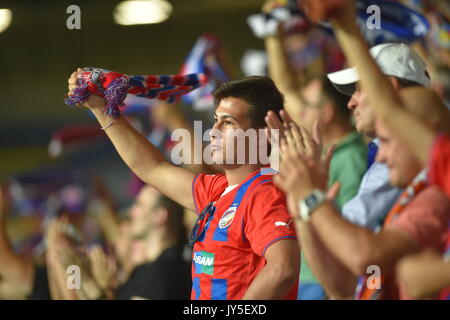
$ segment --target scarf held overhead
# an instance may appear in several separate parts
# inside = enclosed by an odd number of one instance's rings
[[[105,98],[107,103],[105,113],[117,118],[120,114],[122,104],[128,93],[141,97],[163,100],[169,103],[174,103],[178,101],[181,96],[199,87],[205,83],[205,76],[201,74],[173,75],[162,75],[132,76],[121,74],[105,69],[88,67],[84,68],[79,79],[79,85],[65,101],[66,104],[72,107],[78,104],[86,101],[90,93],[94,93]]]

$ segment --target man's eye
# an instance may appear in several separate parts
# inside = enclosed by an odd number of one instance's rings
[[[233,123],[229,121],[225,120],[224,123],[226,125],[232,125]]]

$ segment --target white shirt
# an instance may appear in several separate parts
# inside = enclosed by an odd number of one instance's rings
[[[233,190],[235,188],[239,185],[237,183],[236,185],[228,186],[225,190],[220,197],[222,197]]]
[[[386,216],[402,192],[402,189],[393,187],[390,183],[389,178],[389,169],[384,163],[374,162],[370,168],[366,172],[363,177],[357,194],[342,207],[342,216],[347,220],[353,223],[370,229],[375,231],[381,227]],[[378,145],[378,139],[372,141]]]

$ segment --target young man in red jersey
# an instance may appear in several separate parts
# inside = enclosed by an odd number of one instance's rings
[[[251,145],[247,142],[238,147],[234,133],[239,129],[245,132],[265,127],[264,117],[268,110],[279,111],[283,106],[283,97],[268,77],[250,77],[245,79],[229,82],[214,92],[216,105],[215,122],[211,136],[212,158],[222,166],[224,174],[212,175],[196,174],[167,162],[157,148],[131,126],[124,117],[114,119],[104,114],[105,100],[97,95],[91,94],[85,104],[94,114],[126,164],[144,181],[183,206],[197,212],[198,220],[192,232],[191,241],[194,245],[192,274],[193,288],[191,298],[196,299],[295,299],[297,289],[300,257],[294,228],[287,210],[283,193],[274,186],[270,175],[261,175],[262,161],[239,163],[235,160],[241,155],[249,156]],[[79,69],[69,77],[69,95],[76,88]]]

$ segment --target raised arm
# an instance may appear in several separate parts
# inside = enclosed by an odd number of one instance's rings
[[[95,94],[91,94],[86,101],[85,106],[91,110],[110,139],[121,157],[133,172],[138,176],[146,183],[153,186],[159,191],[188,209],[195,210],[194,202],[192,196],[192,184],[195,174],[185,169],[177,167],[166,161],[160,151],[153,145],[141,134],[134,128],[130,124],[123,116],[116,118],[104,114],[104,109],[106,104],[106,100]],[[77,82],[78,72],[82,70],[78,68],[78,71],[73,73],[69,79],[69,95],[77,86]]]
[[[272,78],[278,88],[283,94],[285,98],[285,109],[294,120],[298,123],[300,110],[304,107],[304,101],[301,94],[301,84],[297,78],[293,68],[291,67],[283,41],[285,36],[281,28],[279,28],[277,34],[269,36],[265,39],[265,45],[268,57],[268,64],[270,77]],[[263,10],[264,12],[268,12],[278,3],[272,0],[265,3]]]
[[[301,86],[298,82],[292,68],[289,64],[288,58],[283,45],[282,33],[280,30],[277,35],[270,36],[265,39],[265,44],[269,62],[269,74],[274,81],[278,88],[283,94],[285,98],[285,108],[292,118],[297,119],[301,109],[305,106],[301,94]]]
[[[332,20],[334,31],[341,47],[350,64],[356,67],[358,71],[362,88],[366,93],[374,111],[387,124],[408,144],[424,164],[428,162],[428,156],[435,134],[431,129],[405,109],[402,101],[400,97],[394,89],[386,75],[384,75],[370,54],[368,46],[362,35],[356,23],[354,1],[350,0],[348,6],[343,8]]]
[[[32,290],[34,275],[34,268],[32,260],[21,256],[14,251],[8,238],[6,224],[9,211],[9,203],[6,186],[1,186],[0,193],[0,278],[2,282],[10,284],[10,294],[13,290],[18,296],[27,296]]]

